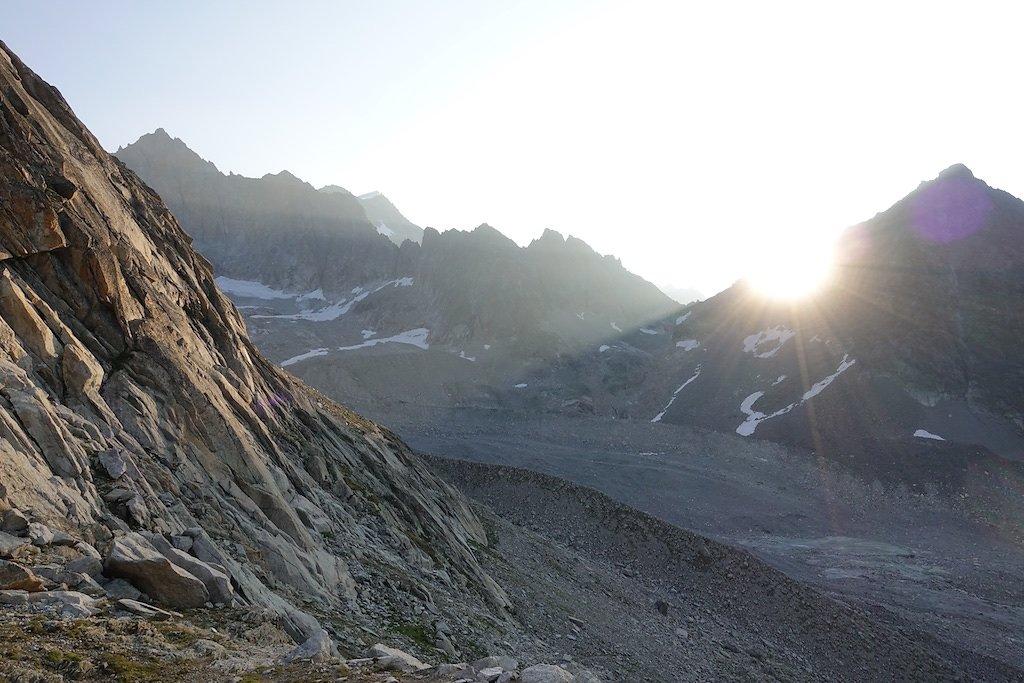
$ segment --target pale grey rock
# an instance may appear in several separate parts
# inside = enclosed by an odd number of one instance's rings
[[[500,667],[494,666],[496,667],[486,667],[478,670],[476,676],[476,681],[483,683],[493,683],[498,680],[498,679],[505,670]]]
[[[322,662],[328,660],[337,655],[337,649],[326,630],[321,629],[318,633],[312,636],[281,659],[281,663],[289,663],[297,660]]]
[[[166,610],[132,599],[116,599],[116,605],[121,608],[138,616],[148,619],[159,621],[167,620],[175,616],[182,616],[172,611]]]
[[[99,559],[89,556],[85,556],[69,561],[64,568],[67,572],[84,574],[90,577],[95,577],[101,574],[103,570],[103,564]]]
[[[31,543],[28,539],[12,536],[4,532],[0,532],[0,558],[9,559],[17,556],[21,550]]]
[[[421,661],[414,656],[399,649],[390,647],[377,643],[366,652],[366,656],[378,659],[381,664],[387,667],[392,667],[403,672],[410,673],[429,668],[431,666]]]
[[[518,669],[519,663],[516,659],[506,656],[488,656],[473,662],[472,667],[478,671],[484,668],[493,667],[498,667],[504,670],[512,671]]]
[[[128,581],[120,578],[116,578],[102,585],[108,598],[112,600],[119,600],[123,599],[136,600],[143,594],[139,590]]]
[[[53,537],[49,544],[50,545],[56,545],[70,547],[74,547],[78,541],[69,534],[60,530],[52,530]]]
[[[180,551],[187,552],[193,547],[194,541],[193,537],[182,535],[174,535],[169,538],[169,541],[173,547]]]
[[[152,545],[145,537],[138,533],[131,533],[114,539],[110,553],[105,562],[105,573],[114,577],[126,578],[161,604],[178,608],[189,608],[202,607],[209,599],[209,592],[202,580],[171,562]]]
[[[28,604],[29,596],[29,592],[24,590],[0,590],[0,605],[21,605]]]
[[[41,547],[50,544],[54,541],[55,535],[54,531],[44,524],[33,522],[28,525],[27,533],[28,537],[33,545]]]
[[[116,448],[110,448],[99,453],[98,458],[107,475],[113,480],[117,480],[124,476],[127,471],[127,464],[124,458]]]
[[[68,618],[83,618],[93,616],[99,612],[96,599],[77,591],[44,591],[46,592],[33,593],[28,596],[29,603],[37,603],[55,609],[60,616]]]
[[[574,678],[573,674],[558,666],[543,664],[538,664],[527,668],[522,671],[520,678],[521,683],[572,683]]]
[[[105,589],[91,576],[84,574],[71,574],[68,585],[77,591],[94,598],[103,598],[107,597]]]
[[[84,556],[98,560],[102,560],[102,557],[95,547],[90,544],[83,541],[75,542],[74,548]]]

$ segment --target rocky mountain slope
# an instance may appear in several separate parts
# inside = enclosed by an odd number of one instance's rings
[[[299,642],[321,633],[321,626],[378,618],[392,603],[425,610],[433,591],[468,592],[500,617],[508,602],[504,593],[480,568],[468,544],[487,542],[482,527],[457,493],[424,469],[394,435],[330,402],[262,358],[249,340],[238,312],[217,290],[210,265],[191,248],[189,238],[153,192],[102,149],[57,93],[4,48],[0,53],[0,340],[0,506],[4,511],[0,556],[50,568],[50,585],[82,584],[103,595],[92,576],[108,582],[120,577],[171,608],[233,603],[264,607]],[[43,585],[28,576],[5,587],[36,589]],[[382,581],[406,588],[377,594]]]

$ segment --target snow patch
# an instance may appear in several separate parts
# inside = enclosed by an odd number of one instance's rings
[[[464,350],[459,352],[459,357],[466,360],[471,362],[475,362],[477,358],[470,356],[466,355]]]
[[[332,321],[346,314],[358,303],[362,301],[372,294],[391,286],[398,287],[409,286],[413,284],[413,277],[405,277],[397,280],[388,281],[371,290],[360,287],[353,288],[352,292],[355,296],[350,299],[345,299],[316,310],[306,310],[295,314],[263,315],[252,316],[256,318],[268,318],[288,320],[305,320],[315,322],[321,322]]]
[[[375,336],[376,332],[373,330],[363,329],[361,333],[364,340],[369,339]]]
[[[675,390],[663,410],[650,420],[653,423],[660,422],[679,394],[683,389],[700,375],[702,367],[698,364],[695,374],[687,380]]]
[[[580,312],[576,314],[577,318],[582,321],[585,320],[585,312]]]
[[[701,345],[697,340],[693,339],[688,339],[676,342],[676,347],[682,348],[685,351],[690,351],[697,348]]]
[[[848,360],[848,354],[844,354],[843,360],[837,368],[836,372],[830,375],[813,385],[808,391],[803,394],[802,403],[817,395],[833,381],[844,371],[855,364],[856,360]]]
[[[614,330],[620,333],[622,332],[622,330],[615,322],[611,322],[610,325]]]
[[[607,351],[611,348],[609,345],[601,345],[598,349],[600,353],[603,353]]]
[[[769,415],[758,411],[753,410],[753,404],[764,395],[764,392],[758,391],[748,396],[741,404],[740,409],[747,417],[745,421],[735,429],[736,433],[745,436],[749,436],[753,434],[758,424],[764,421],[781,415],[787,413],[796,407],[797,403],[792,403],[781,409]]]
[[[431,331],[426,328],[418,328],[412,330],[406,331],[390,337],[377,339],[371,339],[357,345],[338,347],[337,351],[348,351],[372,347],[380,344],[391,343],[395,343],[411,345],[426,350],[430,348],[427,339]]]
[[[326,300],[322,289],[319,288],[315,290],[301,295],[296,298],[296,301],[317,300]]]
[[[358,196],[358,199],[363,200],[367,200],[375,198],[381,196],[381,193],[378,191],[373,191],[368,193]]]
[[[282,299],[292,299],[295,295],[289,294],[281,290],[275,289],[256,281],[240,280],[220,276],[215,278],[215,282],[223,293],[236,296],[269,300]]]
[[[816,383],[802,395],[801,399],[769,415],[753,410],[753,404],[764,395],[763,391],[754,392],[741,403],[740,411],[747,416],[746,420],[736,428],[736,433],[746,437],[753,434],[758,424],[769,419],[782,415],[801,405],[819,394],[841,374],[850,367],[854,365],[856,361],[848,358],[848,354],[845,354],[835,372]],[[778,378],[773,384],[774,385],[785,379],[785,375]]]
[[[691,316],[692,310],[686,313],[677,317],[675,323],[677,325],[681,324],[687,320]]]
[[[314,357],[327,355],[329,351],[327,348],[318,348],[292,357],[285,360],[280,363],[280,367],[286,367]]]
[[[520,383],[515,385],[514,384],[514,388],[520,389],[527,388],[529,384],[525,383]]]
[[[491,346],[490,344],[484,344],[483,346],[484,350],[490,350]]]
[[[784,381],[787,377],[787,375],[783,374],[778,377],[772,384],[772,386],[775,386],[779,384]]]
[[[914,437],[935,440],[940,441],[944,441],[946,440],[942,437],[922,429],[917,429],[913,434]]]
[[[656,335],[661,333],[659,331],[648,328],[640,328],[640,332],[647,335]]]
[[[792,338],[796,334],[793,331],[780,325],[776,325],[775,327],[766,329],[745,338],[744,343],[744,352],[752,353],[758,358],[767,358],[776,354],[782,347],[788,339]],[[766,351],[759,351],[759,347],[773,342],[776,344]]]
[[[387,226],[384,222],[378,222],[375,226],[378,233],[379,234],[389,238],[394,235],[394,231]]]

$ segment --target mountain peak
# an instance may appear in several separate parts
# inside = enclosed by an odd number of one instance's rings
[[[263,176],[263,180],[273,180],[290,183],[306,184],[305,182],[287,170],[283,170],[275,174],[269,173]]]
[[[950,166],[941,172],[938,177],[941,178],[952,178],[956,177],[974,179],[975,177],[972,171],[965,165],[961,163],[957,163]]]
[[[336,184],[330,184],[323,187],[319,188],[319,192],[326,194],[339,194],[347,196],[352,196],[352,193],[346,189]]]

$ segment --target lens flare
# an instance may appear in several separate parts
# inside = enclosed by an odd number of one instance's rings
[[[748,267],[746,280],[755,290],[770,298],[792,300],[811,295],[826,282],[832,271],[833,260],[832,243],[822,239],[810,240],[796,240],[774,245],[762,245],[759,253],[755,255],[757,262]]]

